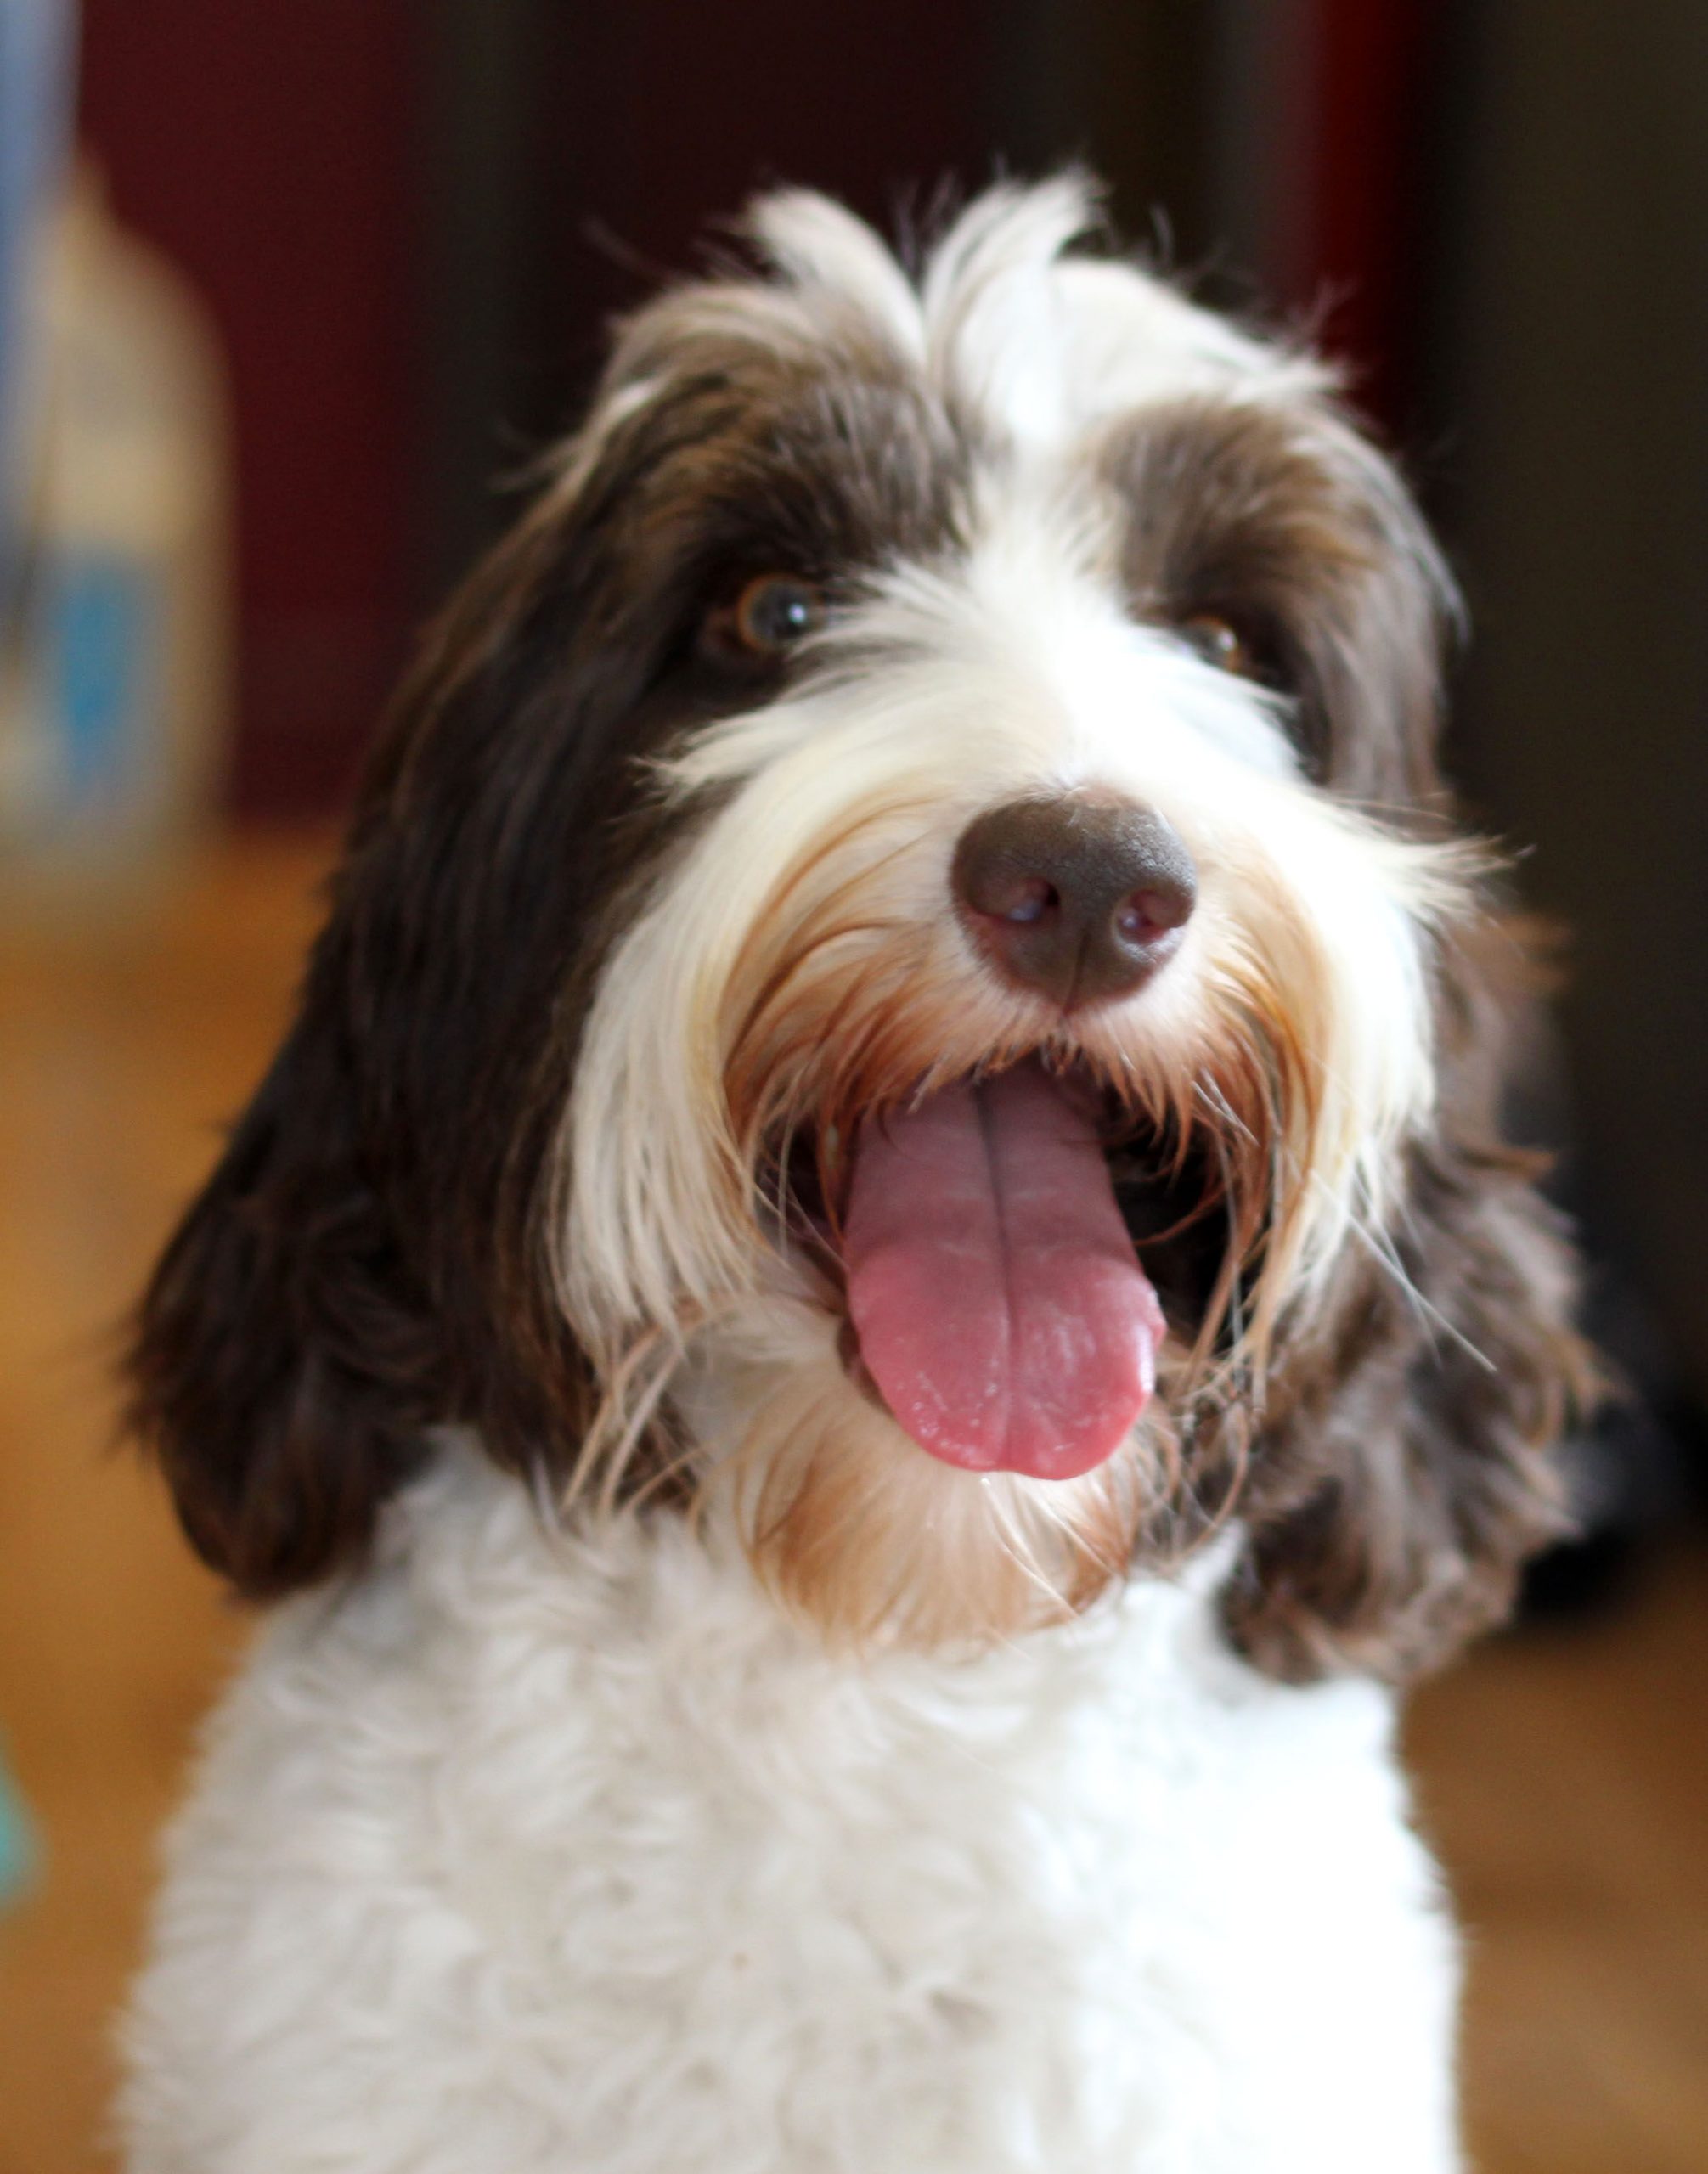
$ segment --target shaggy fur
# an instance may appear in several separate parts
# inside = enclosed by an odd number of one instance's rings
[[[1563,1242],[1499,1125],[1524,973],[1434,767],[1443,571],[1396,476],[1347,420],[1316,361],[1229,327],[1132,266],[1071,251],[1086,202],[1063,182],[980,199],[909,275],[866,229],[816,197],[772,197],[753,222],[766,269],[679,288],[623,328],[587,424],[428,645],[366,783],[294,1028],[148,1293],[132,1360],[134,1407],[202,1554],[256,1598],[290,1596],[218,1722],[138,2007],[128,2112],[136,2174],[587,2169],[604,2174],[1034,2174],[1451,2168],[1450,1945],[1392,1771],[1384,1692],[1503,1612],[1519,1564],[1560,1518],[1547,1452],[1579,1361]],[[839,1248],[850,1141],[932,1090],[1026,1061],[1097,1097],[1117,1199],[1168,1319],[1156,1398],[1115,1456],[1074,1481],[967,1473],[922,1453],[877,1397],[851,1335]],[[990,808],[1088,794],[1157,810],[1193,864],[1197,904],[1170,963],[1129,998],[1065,1013],[995,972],[949,905],[957,841]],[[807,583],[823,607],[799,642],[742,645],[738,600],[768,573]]]

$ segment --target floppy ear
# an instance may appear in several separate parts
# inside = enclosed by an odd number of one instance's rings
[[[1350,1265],[1324,1332],[1302,1357],[1281,1416],[1257,1445],[1249,1546],[1227,1602],[1231,1626],[1241,1647],[1271,1674],[1300,1681],[1345,1665],[1401,1680],[1436,1664],[1508,1612],[1522,1563],[1567,1526],[1560,1478],[1549,1456],[1571,1407],[1590,1392],[1593,1369],[1570,1324],[1576,1277],[1562,1219],[1535,1189],[1543,1160],[1503,1144],[1500,1130],[1506,1087],[1524,1056],[1529,1002],[1516,983],[1525,970],[1516,938],[1491,921],[1446,945],[1437,987],[1441,1101],[1436,1133],[1412,1148],[1405,1204],[1393,1223],[1393,1252],[1405,1281],[1370,1258]]]
[[[338,944],[330,932],[317,958],[301,1016],[205,1188],[171,1241],[147,1291],[130,1357],[132,1422],[161,1462],[189,1535],[202,1557],[253,1597],[270,1597],[322,1575],[365,1546],[380,1504],[419,1456],[421,1426],[444,1412],[444,1386],[426,1294],[363,1161],[358,1131],[359,1091],[337,1021]]]
[[[1536,1189],[1546,1161],[1505,1142],[1511,1087],[1539,1049],[1532,970],[1515,927],[1479,904],[1435,941],[1435,1114],[1427,1134],[1412,1141],[1384,1248],[1354,1246],[1315,1329],[1290,1337],[1287,1371],[1272,1383],[1243,1511],[1249,1540],[1226,1605],[1236,1640],[1268,1672],[1300,1681],[1346,1665],[1399,1679],[1430,1666],[1508,1611],[1522,1563],[1564,1526],[1561,1486],[1549,1455],[1576,1395],[1587,1394],[1592,1371],[1571,1327],[1575,1264],[1561,1219]],[[1339,418],[1319,419],[1313,456],[1323,494],[1299,493],[1297,564],[1312,573],[1289,615],[1324,786],[1427,836],[1440,836],[1452,811],[1436,769],[1440,634],[1457,617],[1451,583],[1420,515],[1391,465]]]
[[[383,1501],[421,1457],[425,1428],[465,1421],[498,1462],[514,1467],[567,1462],[586,1373],[555,1296],[549,1259],[550,1168],[573,1060],[578,973],[586,963],[617,762],[613,756],[634,690],[612,643],[578,662],[573,634],[590,608],[587,523],[546,504],[477,573],[431,642],[369,774],[294,1026],[208,1182],[166,1250],[141,1306],[128,1362],[132,1425],[165,1469],[194,1546],[249,1595],[276,1596],[360,1557]]]

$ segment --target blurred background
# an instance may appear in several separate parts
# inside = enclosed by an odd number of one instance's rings
[[[181,1548],[155,1488],[111,1446],[110,1331],[279,1031],[345,795],[414,628],[516,502],[506,480],[573,416],[609,317],[694,260],[707,223],[769,180],[815,183],[884,224],[927,214],[941,188],[1083,159],[1108,180],[1117,226],[1215,303],[1316,328],[1441,526],[1478,629],[1455,690],[1453,762],[1476,820],[1517,848],[1526,900],[1570,929],[1558,1056],[1520,1121],[1562,1151],[1561,1190],[1592,1242],[1591,1315],[1629,1394],[1573,1451],[1587,1537],[1541,1568],[1524,1625],[1421,1696],[1411,1726],[1421,1805],[1473,1934],[1466,2067],[1473,2136],[1485,2174],[1686,2174],[1708,2165],[1708,1553],[1700,1534],[1708,1383],[1708,8],[1692,0],[0,0],[0,2174],[100,2167],[110,2019],[138,1948],[155,1833],[241,1624]]]

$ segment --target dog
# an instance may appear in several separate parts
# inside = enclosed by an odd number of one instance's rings
[[[1455,2166],[1455,1935],[1394,1757],[1395,1688],[1502,1616],[1519,1566],[1563,1518],[1551,1448],[1577,1371],[1570,1246],[1501,1123],[1526,1000],[1490,854],[1458,831],[1436,767],[1440,651],[1456,611],[1444,565],[1404,487],[1313,353],[1209,314],[1163,278],[1094,245],[1089,188],[1071,176],[978,197],[908,262],[814,194],[771,194],[748,217],[749,254],[664,293],[620,327],[584,425],[546,465],[532,504],[431,634],[364,782],[294,1025],[147,1292],[130,1366],[134,1414],[206,1560],[274,1612],[211,1726],[128,2023],[122,2124],[138,2174],[1446,2174]]]

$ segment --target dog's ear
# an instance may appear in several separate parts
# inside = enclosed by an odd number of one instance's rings
[[[201,1556],[251,1596],[270,1597],[318,1578],[366,1546],[378,1507],[419,1455],[420,1425],[442,1414],[443,1386],[426,1295],[362,1156],[360,1091],[339,1022],[340,945],[330,931],[317,957],[301,1015],[209,1180],[166,1248],[144,1299],[130,1359],[131,1419],[168,1477],[187,1532]]]
[[[203,1556],[251,1596],[275,1597],[360,1557],[383,1501],[421,1456],[426,1428],[467,1422],[494,1458],[513,1467],[567,1461],[586,1374],[552,1287],[550,1168],[573,1059],[578,976],[587,954],[612,778],[628,772],[618,729],[633,694],[608,639],[578,661],[575,631],[592,605],[572,561],[584,529],[547,504],[477,574],[430,643],[369,771],[293,1027],[212,1174],[166,1250],[142,1304],[128,1360],[131,1422],[167,1473],[190,1538]]]
[[[1236,1641],[1268,1673],[1300,1681],[1347,1665],[1401,1681],[1438,1664],[1508,1612],[1523,1562],[1566,1527],[1561,1481],[1551,1453],[1570,1411],[1591,1394],[1593,1368],[1571,1325],[1576,1278],[1562,1219],[1536,1189],[1542,1159],[1503,1144],[1501,1128],[1515,1072],[1534,1058],[1534,1015],[1517,938],[1491,921],[1443,947],[1438,994],[1441,1098],[1435,1133],[1412,1150],[1407,1196],[1393,1225],[1391,1264],[1369,1255],[1350,1265],[1320,1337],[1300,1353],[1278,1417],[1255,1445],[1249,1546],[1226,1602]]]

